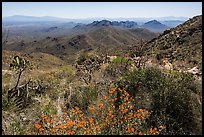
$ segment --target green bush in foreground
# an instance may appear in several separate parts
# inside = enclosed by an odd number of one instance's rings
[[[166,125],[166,130],[161,134],[196,134],[200,128],[196,117],[201,115],[197,110],[202,108],[196,107],[200,105],[194,101],[194,96],[201,92],[194,80],[193,76],[189,74],[183,73],[162,73],[159,69],[153,68],[148,68],[144,69],[139,69],[124,75],[124,77],[116,83],[121,89],[128,86],[127,91],[136,98],[139,92],[148,93],[152,94],[152,102],[151,106],[152,112],[150,117],[148,121],[150,125],[154,126],[159,125]]]

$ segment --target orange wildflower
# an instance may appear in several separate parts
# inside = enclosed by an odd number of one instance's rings
[[[86,121],[84,120],[83,119],[80,123],[83,125],[86,125]]]
[[[90,118],[90,123],[93,123],[94,119],[93,121],[93,118]]]
[[[54,119],[53,120],[52,118],[51,123],[54,123]]]
[[[35,124],[35,127],[38,129],[42,128],[41,127],[41,125],[39,124]]]
[[[97,111],[96,114],[97,115],[100,113]]]
[[[129,110],[127,109],[126,109],[122,112],[125,113]]]
[[[137,110],[137,112],[142,112],[142,109],[138,109],[140,110]]]
[[[124,97],[126,98],[124,99],[128,101],[128,97]]]
[[[63,125],[60,127],[63,129],[66,127]]]
[[[94,106],[88,108],[92,111],[96,110],[95,109]]]
[[[110,91],[110,94],[113,95],[115,91]]]
[[[108,126],[106,125],[108,124],[104,123],[104,127]]]
[[[99,107],[102,108],[103,108],[103,104],[99,104]]]
[[[125,92],[125,94],[128,98],[129,94],[129,93]]]
[[[65,121],[66,117],[66,113],[64,113],[63,118]]]
[[[150,129],[150,133],[153,133],[153,131],[151,127]]]
[[[70,135],[73,135],[75,132],[74,131],[70,131]]]
[[[64,121],[66,118],[66,116],[63,116]]]
[[[90,134],[91,132],[91,130],[89,130],[88,129],[87,134]]]
[[[52,128],[51,132],[55,132],[55,130],[56,129]]]
[[[76,126],[82,128],[84,126],[79,123],[75,125],[78,125]]]
[[[141,130],[138,134],[138,135],[142,135],[142,134]]]
[[[132,127],[131,130],[133,133],[135,129]]]
[[[61,125],[59,125],[55,127],[59,129],[60,127],[61,129]]]
[[[41,116],[42,122],[45,122],[45,118],[47,117]]]
[[[119,106],[120,109],[123,109],[124,107],[123,103],[122,105]]]
[[[98,126],[96,126],[96,130],[100,130],[100,127]]]
[[[144,117],[142,115],[141,119],[144,120]]]
[[[137,114],[138,117],[142,116],[140,115],[142,114]]]
[[[49,118],[47,118],[47,122],[50,123],[51,119]]]
[[[68,120],[68,123],[71,127],[76,123],[70,120]]]
[[[135,114],[132,116],[136,117],[137,115],[137,113],[133,113]]]
[[[134,107],[131,105],[128,107],[131,109]]]

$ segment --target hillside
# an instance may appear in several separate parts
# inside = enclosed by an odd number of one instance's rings
[[[87,44],[80,43],[83,41],[87,41],[92,48],[92,49],[99,48],[103,51],[104,50],[108,53],[110,54],[111,52],[119,50],[119,49],[122,50],[126,49],[128,46],[135,45],[142,40],[146,41],[151,40],[151,39],[156,37],[157,35],[157,34],[144,29],[121,29],[110,27],[101,27],[99,28],[82,35],[82,39],[78,39],[78,37],[75,37],[71,39],[69,43],[73,43],[73,46],[78,46],[80,47]]]
[[[127,28],[131,29],[142,28],[149,29],[147,30],[151,31],[158,33],[162,33],[165,30],[169,28],[169,27],[163,24],[156,20],[152,20],[144,23],[145,24],[138,25],[138,23],[133,21],[112,21],[106,20],[103,20],[99,21],[95,21],[89,24],[85,25],[76,25],[74,28],[74,30],[82,30],[86,32],[90,31],[96,28],[106,26],[118,28]],[[171,24],[170,22],[169,24]]]
[[[160,60],[164,58],[168,58],[171,62],[179,62],[181,63],[183,61],[187,64],[191,63],[193,65],[199,65],[200,70],[201,69],[202,57],[202,15],[194,17],[193,18],[178,26],[165,31],[163,34],[147,43],[146,45],[145,52],[147,55],[151,55],[156,57],[159,61]]]
[[[39,70],[49,68],[50,66],[57,67],[64,65],[65,65],[65,62],[59,58],[58,58],[55,56],[48,54],[40,52],[36,52],[34,53],[28,54],[21,52],[15,51],[11,51],[3,50],[2,53],[2,69],[7,70],[9,70],[9,64],[12,62],[10,62],[13,58],[14,56],[18,56],[22,57],[27,60],[29,60],[32,64],[34,69],[41,69]]]
[[[79,51],[83,50],[87,51],[92,50],[98,50],[109,53],[114,52],[120,51],[122,53],[124,49],[125,49],[130,45],[135,45],[142,40],[146,41],[151,40],[151,39],[156,37],[158,34],[149,31],[145,29],[122,29],[110,27],[100,27],[93,29],[93,30],[83,34],[75,36],[71,38],[69,36],[57,37],[46,37],[45,39],[36,41],[28,42],[20,41],[22,42],[16,43],[7,43],[5,47],[4,45],[2,49],[7,50],[22,51],[27,53],[38,52],[42,52],[51,54],[67,60],[67,59],[73,61]]]

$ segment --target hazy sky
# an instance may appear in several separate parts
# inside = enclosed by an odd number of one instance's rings
[[[122,18],[145,17],[156,17],[173,16],[180,17],[178,16],[188,17],[192,17],[196,15],[202,15],[202,2],[2,2],[2,17],[15,15],[38,16],[50,16],[76,19],[83,18],[105,17],[108,18],[118,18],[122,17]]]

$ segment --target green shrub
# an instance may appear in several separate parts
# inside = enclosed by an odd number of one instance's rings
[[[160,70],[153,68],[146,68],[148,69],[144,69],[134,70],[133,72],[125,74],[121,80],[119,81],[118,82],[119,86],[122,88],[128,85],[127,91],[131,94],[135,96],[139,91],[146,92],[144,91],[149,92],[153,90],[159,89],[163,85],[163,81],[165,78]]]
[[[131,61],[126,58],[125,58],[120,57],[116,58],[111,62],[116,63],[123,63],[132,64],[134,62],[132,61]]]
[[[87,53],[82,53],[78,58],[76,62],[78,62],[76,63],[80,65],[87,59],[88,55]]]
[[[77,90],[74,96],[75,100],[76,101],[72,100],[72,102],[78,103],[74,105],[78,106],[81,107],[81,108],[86,110],[88,106],[91,102],[95,101],[98,96],[98,93],[97,92],[93,87],[89,86],[80,86],[78,90],[78,92]]]
[[[196,133],[196,129],[200,128],[196,122],[196,115],[193,108],[199,105],[194,102],[192,96],[196,94],[200,93],[200,90],[192,75],[183,73],[173,73],[175,74],[168,73],[164,73],[159,70],[155,68],[147,68],[145,69],[141,69],[125,74],[123,78],[115,83],[122,89],[126,87],[126,89],[132,96],[137,97],[138,93],[150,93],[152,96],[152,103],[151,107],[152,111],[151,115],[149,119],[149,125],[155,126],[160,125],[166,125],[167,129],[164,134],[187,134]],[[198,110],[202,108],[197,107]],[[137,107],[137,102],[135,104]]]

